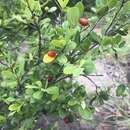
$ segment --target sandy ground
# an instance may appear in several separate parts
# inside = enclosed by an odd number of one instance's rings
[[[122,64],[120,64],[120,62],[115,60],[111,55],[109,58],[108,56],[106,60],[106,58],[102,59],[98,59],[95,64],[96,64],[96,74],[99,75],[104,75],[102,76],[90,76],[90,78],[98,85],[96,86],[103,87],[109,87],[114,86],[119,83],[124,82],[122,83],[127,83],[126,75],[126,63],[127,65],[126,57],[121,58],[121,62]],[[88,79],[82,76],[80,76],[77,80],[86,87],[87,92],[91,92],[95,91],[95,85]],[[128,36],[124,37],[125,40],[128,45],[130,44],[130,30]],[[101,29],[98,28],[94,31],[97,32],[99,34],[101,33]],[[125,64],[123,67],[122,65],[123,63]]]

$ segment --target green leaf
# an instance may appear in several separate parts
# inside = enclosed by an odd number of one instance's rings
[[[72,65],[74,64],[67,64],[64,68],[63,70],[64,74],[73,74],[73,76],[78,76],[83,73],[84,68],[83,68],[76,66]]]
[[[82,101],[81,104],[82,109],[85,109],[86,107],[86,102],[84,101]]]
[[[79,107],[78,110],[79,113],[82,118],[86,120],[92,119],[93,110],[92,112],[92,110],[88,108],[82,109],[82,107]]]
[[[116,95],[119,96],[123,96],[124,93],[126,89],[126,86],[122,84],[118,86],[116,90]]]
[[[67,20],[69,21],[70,25],[74,25],[78,24],[80,16],[80,13],[78,8],[76,7],[71,7],[73,8],[68,8],[67,13]]]
[[[48,22],[49,24],[51,20],[50,18],[44,18],[44,19],[40,21],[41,26],[44,25],[44,27],[46,23],[48,26]]]
[[[3,79],[16,80],[15,76],[12,72],[11,70],[4,70],[6,71],[2,71],[2,75]]]
[[[2,124],[6,122],[6,117],[2,115],[0,115],[0,127],[1,125]]]
[[[48,94],[52,95],[52,100],[55,101],[59,96],[59,88],[56,86],[52,86],[54,87],[50,87],[45,90],[45,92],[49,93]]]
[[[13,14],[12,19],[14,19],[22,23],[26,23],[25,24],[28,22],[21,17],[23,16],[18,15],[14,15]]]
[[[111,8],[115,7],[116,5],[119,1],[120,0],[109,0],[108,3],[108,7]]]
[[[15,111],[19,112],[21,108],[21,105],[17,103],[13,104],[12,104],[7,108],[11,111]]]
[[[68,52],[76,48],[77,44],[75,42],[71,41],[70,40],[65,49],[66,52]]]
[[[15,101],[16,99],[13,97],[8,97],[5,101],[6,103],[10,103]]]
[[[24,72],[24,67],[25,61],[24,54],[20,54],[20,56],[19,54],[16,62],[16,66],[18,70],[18,75],[21,76]]]
[[[33,98],[38,100],[42,99],[43,95],[43,92],[42,91],[38,91],[34,93],[33,94]]]
[[[99,7],[104,5],[107,4],[108,0],[96,0],[96,6]]]
[[[107,101],[109,98],[109,91],[107,90],[102,90],[99,92],[98,99],[100,101],[101,105],[104,101],[105,99]]]
[[[30,89],[39,89],[39,87],[34,85],[26,85],[25,88]]]
[[[105,5],[97,9],[97,15],[102,16],[106,14],[108,10],[109,10],[108,5]]]
[[[88,74],[86,75],[94,73],[96,70],[96,69],[95,65],[91,59],[92,58],[88,58],[90,59],[84,60],[85,59],[81,60],[80,65],[83,69],[84,68],[85,75],[86,74]]]
[[[120,1],[118,0],[96,0],[97,14],[102,16],[103,15],[110,9],[116,6],[116,4]]]
[[[58,95],[59,97],[59,88],[56,86],[52,86],[54,87],[50,87],[46,89],[46,92],[51,95]]]
[[[38,15],[42,14],[42,12],[40,2],[39,0],[28,0],[29,5],[32,11],[35,11]]]
[[[12,89],[17,87],[17,81],[11,80],[5,80],[1,82],[1,86],[3,87],[12,88]]]
[[[17,112],[15,111],[11,111],[8,115],[8,117],[15,116],[13,115]]]
[[[75,6],[76,7],[79,9],[79,13],[81,14],[79,14],[81,18],[84,12],[84,6],[82,2],[78,2]]]
[[[112,38],[110,37],[104,36],[101,43],[103,46],[111,45],[112,43]]]
[[[129,1],[127,2],[126,2],[123,9],[122,10],[124,13],[129,15],[130,13],[130,7],[129,9],[130,5],[130,1]]]
[[[77,31],[75,37],[74,41],[79,45],[80,43],[80,31]]]
[[[95,42],[98,43],[96,42],[100,43],[102,40],[100,36],[100,34],[99,36],[96,32],[92,31],[90,34],[89,39],[90,37],[91,42]]]
[[[33,83],[39,87],[42,87],[42,82],[40,81],[35,81],[37,82]]]
[[[83,42],[83,44],[82,42],[80,46],[82,50],[86,52],[90,47],[92,43],[91,40],[87,39],[86,38]]]
[[[26,118],[28,119],[24,119],[21,123],[22,124],[20,128],[17,130],[28,130],[32,128],[32,126],[33,128],[35,124],[34,123],[34,119],[32,118]]]
[[[53,40],[52,39],[51,44],[56,47],[61,48],[63,48],[65,46],[66,42],[67,41],[63,38],[59,38],[61,39]]]
[[[68,60],[66,56],[64,54],[59,56],[58,57],[57,59],[60,64],[66,64]]]
[[[113,45],[119,45],[122,40],[122,39],[121,35],[117,35],[113,37],[112,40]]]
[[[52,95],[52,99],[51,97],[52,101],[54,101],[60,96],[58,95]]]
[[[27,95],[31,95],[32,96],[34,92],[34,90],[29,88],[28,87],[25,91],[26,96]]]
[[[73,99],[69,100],[68,104],[69,106],[73,106],[77,104],[77,101]]]
[[[75,69],[73,71],[73,76],[80,76],[81,73],[82,75],[84,68],[76,67],[75,67]]]
[[[61,8],[65,8],[67,5],[69,1],[70,0],[57,0],[59,4],[61,7]]]
[[[68,21],[64,21],[62,25],[63,29],[68,29],[69,28],[69,24]]]
[[[67,64],[64,68],[63,70],[64,74],[73,74],[73,71],[75,68],[73,64]]]

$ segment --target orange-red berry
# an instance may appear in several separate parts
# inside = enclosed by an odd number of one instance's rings
[[[69,117],[66,117],[63,119],[65,124],[68,124],[70,122],[68,118]]]
[[[57,53],[54,51],[49,51],[48,54],[49,57],[56,57]]]
[[[89,23],[88,19],[84,18],[80,18],[79,23],[83,26],[87,26]]]

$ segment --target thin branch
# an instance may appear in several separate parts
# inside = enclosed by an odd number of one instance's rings
[[[93,49],[98,45],[100,44],[97,43],[95,44],[94,45],[90,47],[86,53],[86,54]],[[84,53],[80,52],[79,53],[74,55],[73,58],[78,57],[76,56],[80,56]],[[73,63],[77,61],[79,58],[78,58],[74,60]]]
[[[85,40],[91,33],[95,28],[97,25],[101,20],[104,16],[104,15],[100,17],[95,24],[87,34],[88,35],[85,35],[81,41],[81,42]]]
[[[82,29],[80,33],[81,33],[87,30],[90,26],[89,24],[88,26]]]
[[[42,35],[40,27],[40,26],[34,19],[34,24],[37,29],[39,37],[38,48],[38,55],[39,59],[41,58],[42,44]],[[29,4],[28,0],[26,0],[28,7],[32,15],[32,17],[35,17],[34,11],[32,10]],[[41,60],[38,60],[38,65],[39,63],[39,61]],[[39,19],[40,21],[40,18]]]
[[[91,50],[93,49],[98,45],[100,44],[96,43],[92,46],[91,46],[87,52],[87,53]]]
[[[39,39],[38,46],[38,55],[39,59],[41,58],[42,43],[42,35],[39,24],[34,20],[34,25],[36,28],[38,32]],[[28,75],[29,71],[33,68],[30,67],[26,70],[25,71],[21,77],[19,81],[19,84],[18,91],[20,93],[24,92],[23,91],[24,84],[26,80],[25,77]],[[32,17],[35,17],[34,11],[32,10],[29,4],[28,0],[26,0],[28,7],[28,8],[30,11],[32,15]],[[39,65],[40,61],[39,63],[40,60],[39,60],[38,61],[34,66],[35,66]]]
[[[105,33],[106,36],[108,32],[111,27],[115,21],[115,20],[120,12],[123,6],[124,6],[125,0],[122,0],[122,2],[119,8],[115,14],[110,24],[106,30]]]
[[[89,104],[92,108],[93,106],[93,102],[96,100],[97,96],[96,94],[90,101]]]
[[[4,52],[0,49],[0,53],[4,56],[5,56]]]
[[[8,64],[7,64],[0,60],[0,64],[6,67],[9,67]]]
[[[56,83],[67,78],[69,78],[73,76],[71,75],[66,75],[68,76],[64,76],[50,83]]]
[[[38,29],[39,38],[38,49],[38,56],[40,60],[42,48],[42,36],[41,31],[39,25],[37,29]]]
[[[80,75],[83,76],[89,80],[89,81],[93,83],[96,88],[96,95],[90,100],[89,105],[92,106],[93,106],[93,102],[96,100],[98,93],[98,91],[97,91],[99,87],[91,78],[84,74]]]
[[[10,65],[10,69],[11,71],[14,75],[17,81],[18,88],[20,85],[20,80],[17,74],[16,75],[16,71],[13,67],[13,65]]]
[[[99,87],[91,78],[84,74],[80,75],[86,78],[91,82],[93,83],[96,88],[96,93],[98,94],[97,90],[98,90]]]
[[[96,76],[94,77],[99,76],[105,76],[101,74],[102,75],[95,74],[97,75],[87,75],[91,77],[92,76]]]

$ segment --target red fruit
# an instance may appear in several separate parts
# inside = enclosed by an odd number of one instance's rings
[[[48,80],[50,83],[53,79],[53,76],[51,75],[48,76]]]
[[[84,18],[80,18],[80,20],[79,21],[82,26],[87,26],[89,23],[88,19]]]
[[[63,119],[65,124],[68,124],[69,122],[69,121],[68,117],[66,117]]]
[[[57,53],[54,51],[49,51],[48,54],[49,57],[55,57]]]

